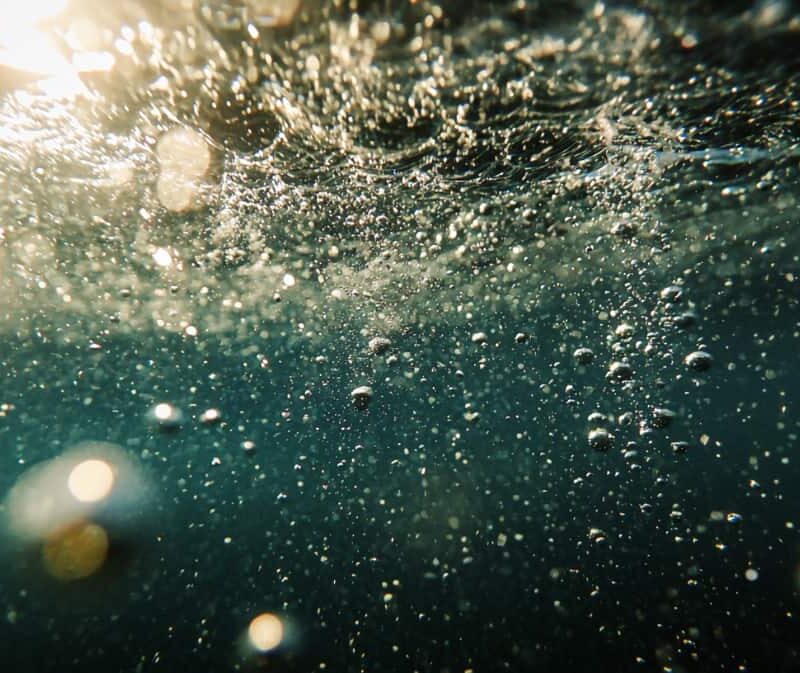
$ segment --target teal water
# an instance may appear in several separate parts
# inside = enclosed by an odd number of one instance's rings
[[[75,1],[38,30],[62,50],[106,54],[91,68],[35,74],[4,61],[0,105],[0,325],[0,477],[4,525],[0,590],[3,658],[13,671],[327,670],[332,671],[795,671],[800,665],[797,622],[800,564],[795,371],[798,364],[798,12],[792,3],[563,3],[308,3],[283,17],[276,3],[122,3],[117,7]],[[65,579],[64,528],[87,521],[107,532],[109,549],[88,577]],[[80,505],[66,488],[76,455],[108,460],[117,478],[108,499]],[[258,653],[248,641],[248,624],[260,613],[277,614],[285,629],[280,646]],[[53,466],[49,481],[29,470],[40,463]]]

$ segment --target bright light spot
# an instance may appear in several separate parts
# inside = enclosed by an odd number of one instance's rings
[[[20,476],[0,505],[0,534],[5,542],[10,541],[23,545],[52,543],[57,546],[50,550],[55,554],[58,550],[58,540],[70,540],[68,533],[93,518],[98,506],[104,506],[105,525],[113,524],[115,517],[133,515],[144,502],[149,490],[138,468],[126,451],[115,445],[102,442],[89,442],[78,445],[51,459],[32,466]],[[95,536],[89,529],[86,536]]]
[[[108,52],[101,51],[99,52],[86,52],[73,54],[72,62],[75,68],[80,72],[104,72],[109,71],[114,67],[115,61],[114,56]]]
[[[273,614],[269,613],[263,613],[252,620],[248,629],[248,636],[252,646],[262,652],[266,652],[275,648],[282,643],[284,635],[284,627],[280,618]]]
[[[384,20],[373,25],[371,29],[371,34],[374,40],[379,44],[383,44],[387,42],[391,35],[391,25]]]
[[[759,573],[756,569],[752,568],[748,568],[745,572],[745,577],[748,581],[753,582],[757,581],[759,577]]]
[[[198,185],[193,181],[185,180],[170,174],[162,174],[157,181],[156,190],[156,194],[159,201],[164,207],[173,212],[179,212],[191,209],[195,203],[198,192]]]
[[[158,248],[152,255],[153,259],[157,265],[166,268],[172,266],[173,262],[172,258],[170,254],[166,249],[162,248]]]
[[[164,134],[159,140],[156,150],[160,168],[160,174],[156,187],[158,199],[165,208],[174,211],[181,211],[202,205],[200,198],[203,185],[203,179],[209,168],[211,160],[211,151],[205,139],[199,132],[187,127],[177,127]]]
[[[107,497],[113,488],[115,476],[111,467],[105,460],[91,459],[80,463],[73,468],[68,478],[68,488],[78,501],[89,503],[97,502]]]
[[[4,24],[0,31],[0,64],[13,69],[35,74],[56,77],[63,77],[74,74],[71,65],[66,59],[51,43],[48,37],[41,32],[30,26],[20,25],[13,31],[9,29],[9,24]]]
[[[118,39],[114,41],[114,46],[118,52],[126,56],[132,56],[134,52],[133,48],[130,42],[122,39]]]
[[[282,281],[284,288],[290,288],[296,286],[296,280],[294,276],[290,273],[286,273],[283,277]]]
[[[205,174],[209,166],[211,157],[209,147],[204,138],[199,132],[187,127],[178,127],[167,132],[159,140],[156,151],[162,173],[169,173],[182,176],[186,179],[199,178]]]
[[[0,19],[9,31],[15,25],[34,25],[42,21],[53,17],[61,13],[67,8],[68,0],[27,0],[23,2],[5,2],[0,4]]]
[[[221,411],[215,408],[211,408],[204,411],[200,416],[200,421],[205,424],[213,424],[219,422],[221,419]]]
[[[39,88],[49,95],[57,97],[69,97],[86,90],[78,75],[85,71],[104,71],[113,67],[113,58],[108,54],[87,54],[77,53],[71,56],[72,62],[40,27],[41,23],[62,13],[67,9],[67,0],[31,0],[27,2],[0,2],[0,65],[15,71],[30,74],[42,79],[38,84]]]
[[[156,419],[162,421],[166,421],[172,418],[174,414],[173,408],[170,404],[166,403],[158,403],[154,408],[153,413]]]
[[[100,569],[105,562],[109,548],[109,537],[105,530],[96,524],[85,522],[78,522],[56,532],[45,543],[42,550],[42,558],[45,568],[50,575],[61,581],[73,581],[89,577]]]

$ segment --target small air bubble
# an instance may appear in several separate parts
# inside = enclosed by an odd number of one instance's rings
[[[590,447],[598,451],[607,451],[610,447],[613,441],[613,435],[604,428],[597,428],[590,431],[588,435],[588,440]]]
[[[708,370],[712,366],[713,359],[711,355],[705,351],[695,351],[686,356],[684,363],[690,368],[696,371],[700,372]]]
[[[607,373],[606,378],[612,381],[620,382],[630,380],[633,375],[633,369],[628,363],[616,361],[618,362],[612,362]]]
[[[351,401],[356,408],[360,410],[366,410],[371,402],[373,395],[373,389],[369,386],[360,386],[351,391]]]

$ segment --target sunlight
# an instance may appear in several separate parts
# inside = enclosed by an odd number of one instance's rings
[[[78,73],[88,71],[109,71],[114,63],[112,54],[78,53],[70,55],[64,53],[42,27],[43,23],[64,13],[68,7],[68,0],[32,0],[22,3],[11,0],[0,0],[0,73],[3,68],[22,73],[26,73],[38,80],[38,87],[46,93],[57,97],[74,95],[85,90]]]
[[[23,3],[12,0],[3,0],[0,4],[0,19],[3,27],[9,29],[23,25],[33,26],[43,21],[54,17],[64,12],[67,7],[68,0],[28,0]]]

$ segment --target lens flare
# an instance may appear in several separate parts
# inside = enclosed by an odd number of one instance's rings
[[[109,495],[113,487],[115,478],[113,470],[109,464],[103,460],[91,459],[80,463],[73,468],[68,477],[68,488],[75,498],[81,502],[89,503],[101,501]]]
[[[248,630],[248,637],[251,644],[255,649],[261,652],[267,652],[274,649],[280,645],[284,637],[284,628],[283,623],[279,617],[271,613],[262,613],[253,619],[250,624]]]
[[[79,521],[54,533],[45,543],[42,549],[42,558],[45,569],[53,577],[61,581],[68,582],[84,579],[96,573],[105,563],[109,549],[109,537],[104,528],[93,523]]]
[[[114,57],[106,52],[99,53],[79,50],[73,52],[56,42],[44,25],[49,20],[54,20],[67,13],[69,8],[67,0],[32,0],[28,2],[0,2],[0,85],[3,79],[16,80],[38,80],[38,88],[54,97],[71,97],[86,90],[79,76],[81,72],[110,70],[114,64]]]
[[[67,8],[68,0],[29,0],[25,2],[12,2],[0,4],[0,19],[4,28],[4,32],[12,32],[12,26],[27,25],[36,25],[45,20],[50,19],[64,12]]]

